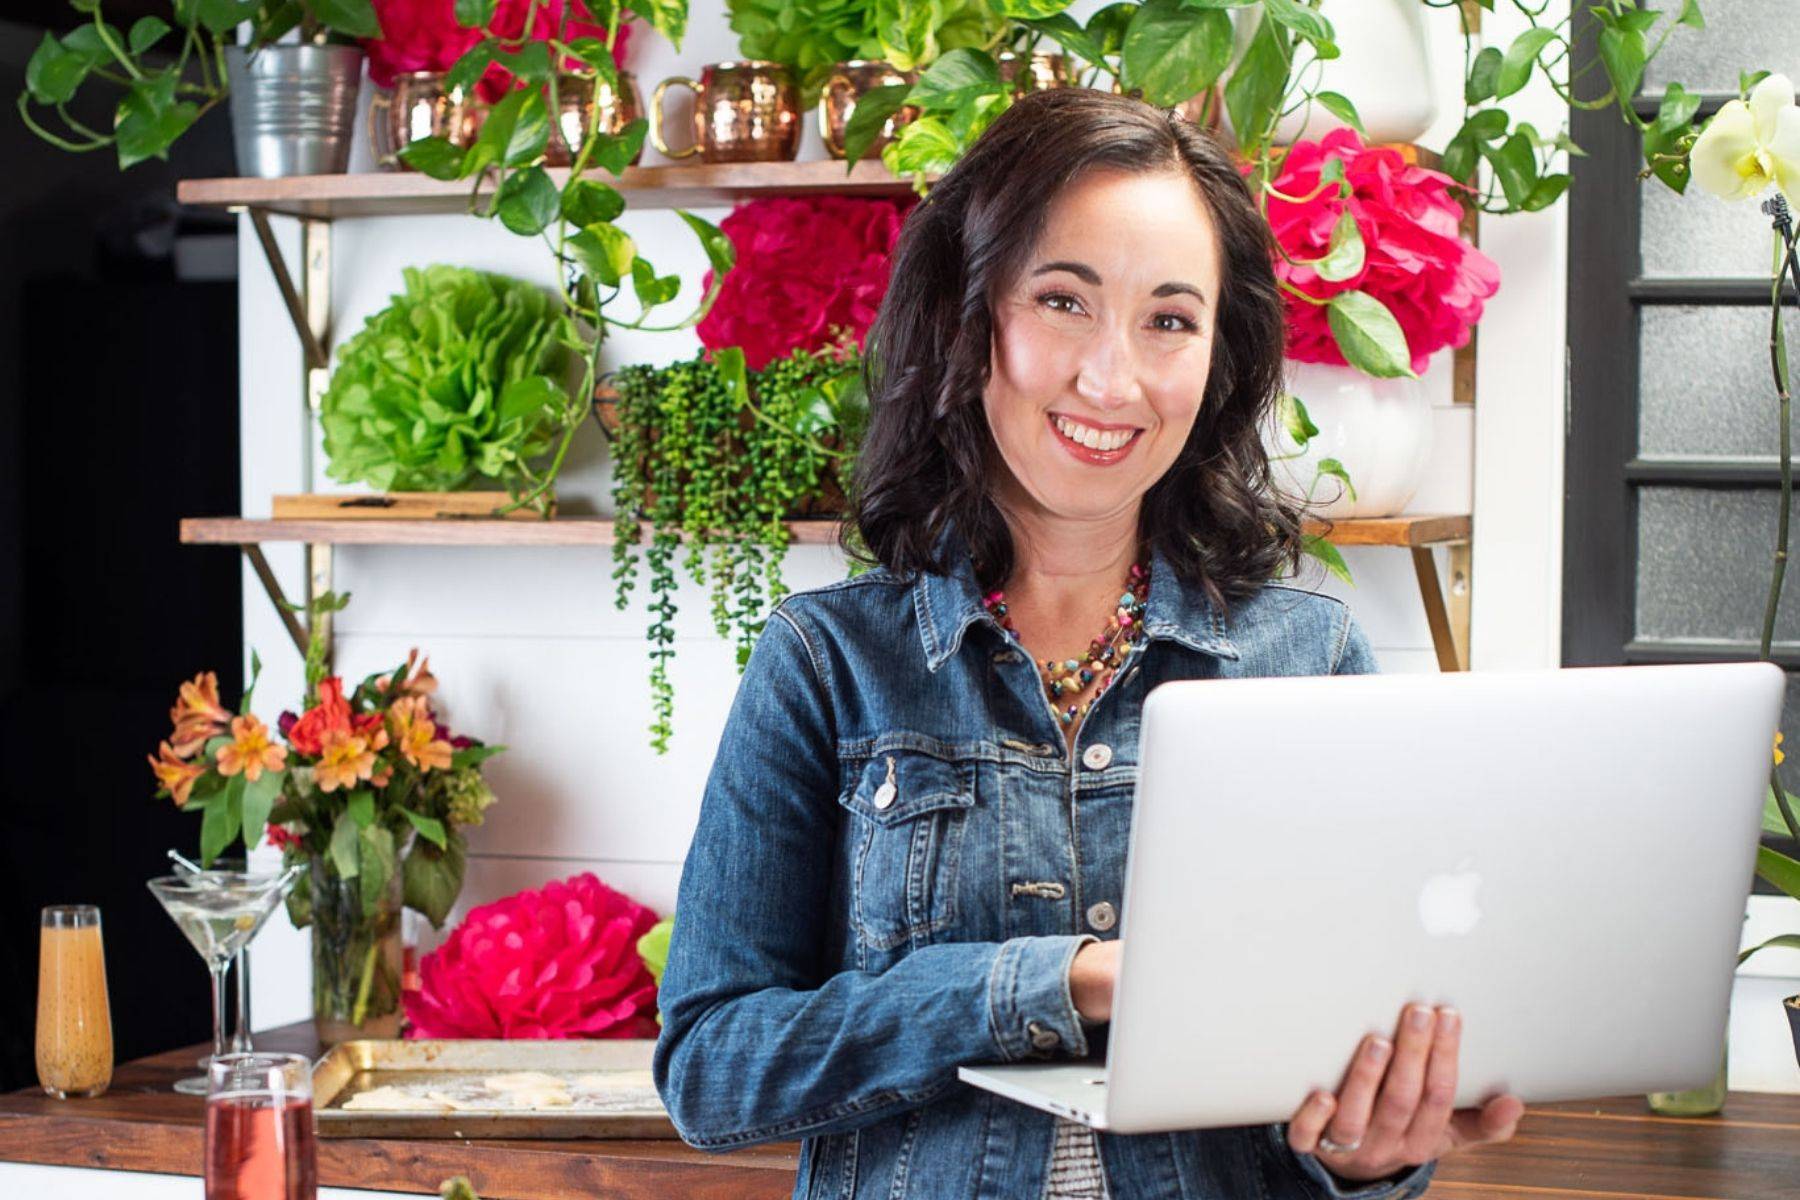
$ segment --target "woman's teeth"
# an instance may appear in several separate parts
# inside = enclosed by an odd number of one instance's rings
[[[1091,449],[1106,451],[1117,449],[1130,441],[1136,430],[1125,430],[1103,431],[1077,423],[1067,418],[1058,416],[1055,420],[1056,427],[1067,438]]]

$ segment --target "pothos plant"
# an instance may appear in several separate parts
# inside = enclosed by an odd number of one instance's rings
[[[637,553],[649,526],[643,557],[649,568],[652,744],[662,754],[672,733],[673,691],[667,668],[673,656],[677,556],[689,579],[710,589],[710,617],[717,635],[734,640],[738,670],[743,670],[770,606],[788,593],[780,571],[792,535],[785,521],[846,479],[867,420],[856,341],[847,336],[819,351],[795,351],[751,372],[740,349],[727,348],[662,367],[631,365],[615,373],[619,422],[613,435],[615,530],[613,574],[616,606],[623,611],[637,582]]]
[[[114,146],[121,170],[151,158],[167,159],[169,148],[194,122],[226,98],[228,90],[225,49],[235,45],[239,29],[247,25],[253,53],[297,30],[302,43],[377,37],[380,30],[370,0],[173,0],[174,24],[155,14],[142,15],[125,32],[107,22],[98,0],[71,0],[71,6],[91,20],[59,38],[47,31],[26,65],[25,88],[16,101],[22,120],[36,135],[68,152],[88,152]],[[69,107],[89,84],[118,93],[110,129],[95,129],[74,117]],[[53,115],[61,130],[52,130],[32,113],[35,105]]]
[[[551,112],[560,111],[559,91],[567,86],[619,85],[613,50],[625,10],[637,14],[679,48],[687,21],[686,0],[587,0],[588,19],[605,30],[605,37],[568,37],[573,5],[563,6],[558,31],[547,39],[494,33],[495,0],[455,0],[456,20],[485,34],[448,72],[448,86],[471,88],[495,62],[512,72],[520,86],[488,109],[475,140],[465,148],[439,136],[411,142],[398,153],[405,163],[438,180],[470,180],[470,212],[497,221],[518,235],[541,239],[554,260],[560,298],[568,316],[568,345],[580,362],[580,384],[568,392],[556,416],[550,460],[543,467],[525,463],[506,511],[529,506],[548,515],[556,480],[577,431],[590,414],[608,328],[667,333],[692,327],[706,314],[736,256],[731,242],[716,226],[686,211],[676,211],[699,240],[713,270],[713,283],[686,317],[672,324],[650,324],[651,313],[678,297],[680,276],[659,274],[617,222],[627,207],[621,191],[589,173],[596,167],[618,178],[641,147],[647,125],[640,117],[616,135],[593,126],[583,130],[565,182],[559,187],[546,168]],[[613,316],[613,306],[629,284],[639,311],[629,320]],[[534,30],[538,0],[533,1],[521,28]]]

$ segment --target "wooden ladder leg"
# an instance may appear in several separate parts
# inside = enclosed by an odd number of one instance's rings
[[[1432,546],[1410,546],[1425,613],[1441,671],[1467,670],[1466,631],[1461,647],[1452,625],[1443,590],[1440,585]]]

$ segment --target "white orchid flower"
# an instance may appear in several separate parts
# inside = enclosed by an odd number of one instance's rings
[[[1730,201],[1761,195],[1772,183],[1800,207],[1800,108],[1795,107],[1795,86],[1785,74],[1771,74],[1756,85],[1746,102],[1735,98],[1722,106],[1697,139],[1690,154],[1692,178],[1711,193]]]

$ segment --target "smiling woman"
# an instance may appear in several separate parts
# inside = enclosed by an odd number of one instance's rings
[[[857,554],[874,570],[784,599],[768,618],[732,704],[681,878],[652,1072],[679,1133],[710,1149],[802,1137],[796,1197],[965,1197],[981,1200],[1392,1200],[1421,1195],[1442,1152],[1511,1135],[1516,1099],[1451,1120],[1457,1028],[1434,1017],[1345,1052],[1357,1064],[1342,1093],[1299,1097],[1290,1124],[1136,1134],[1104,1133],[962,1082],[963,1064],[1090,1057],[1110,1022],[1144,697],[1163,680],[1369,672],[1377,667],[1367,640],[1342,602],[1276,580],[1299,561],[1299,514],[1272,489],[1259,428],[1280,393],[1283,316],[1265,225],[1230,157],[1186,119],[1133,99],[1080,88],[1032,92],[1005,111],[907,219],[865,355],[871,419],[850,493]]]

